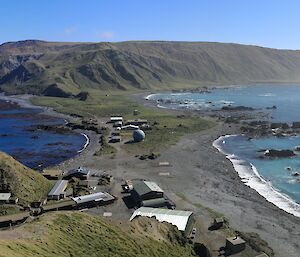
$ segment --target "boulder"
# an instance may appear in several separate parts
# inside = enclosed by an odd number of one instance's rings
[[[296,155],[293,151],[288,149],[286,150],[281,150],[269,149],[264,152],[264,156],[274,158],[281,158],[292,157]]]
[[[286,123],[271,123],[270,127],[272,128],[270,129],[278,129],[276,128],[288,129],[289,127],[290,126]]]
[[[292,124],[292,128],[295,129],[299,129],[300,127],[300,122],[293,122]]]
[[[241,106],[224,106],[223,105],[222,110],[231,111],[251,111],[255,110],[255,109],[251,107]]]

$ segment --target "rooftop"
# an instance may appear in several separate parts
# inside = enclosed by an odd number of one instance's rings
[[[78,167],[80,168],[70,170],[65,174],[63,175],[65,176],[69,176],[77,173],[81,173],[80,174],[88,176],[89,175],[91,171],[89,169],[82,167]]]
[[[99,192],[97,193],[92,194],[76,197],[72,197],[72,200],[76,202],[78,204],[80,204],[93,201],[97,202],[102,201],[110,201],[115,199],[115,198],[106,192]]]
[[[228,241],[233,245],[235,245],[244,244],[245,242],[242,238],[238,237],[232,237],[225,239]]]
[[[123,117],[121,116],[111,116],[110,119],[111,121],[118,120],[123,120]]]
[[[163,222],[165,222],[164,221],[176,226],[180,231],[185,231],[188,221],[189,218],[193,213],[190,211],[175,210],[165,209],[155,208],[145,207],[141,207],[134,212],[130,219],[131,222],[135,217],[140,216],[151,217],[155,217],[158,221]]]
[[[55,184],[51,190],[48,194],[48,196],[57,195],[59,195],[63,193],[67,186],[68,182],[67,180],[58,180]]]
[[[155,192],[159,192],[163,193],[164,192],[155,182],[149,181],[141,181],[134,183],[134,189],[139,195],[143,195],[153,191]]]
[[[0,193],[0,201],[8,201],[11,196],[11,193]]]

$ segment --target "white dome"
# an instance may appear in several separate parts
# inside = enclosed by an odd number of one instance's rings
[[[145,139],[145,135],[144,131],[143,131],[139,129],[137,131],[136,129],[133,133],[133,138],[135,142],[139,142],[144,140]]]

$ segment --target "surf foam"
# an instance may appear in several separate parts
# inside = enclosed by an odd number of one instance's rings
[[[88,145],[89,145],[90,141],[89,137],[85,134],[83,133],[80,134],[82,135],[86,138],[86,142],[81,150],[80,150],[76,152],[80,153],[84,150],[85,150]]]
[[[238,174],[241,179],[241,181],[250,187],[255,190],[261,195],[268,201],[272,203],[281,209],[297,217],[300,217],[300,205],[298,204],[288,196],[282,193],[272,186],[271,182],[266,181],[259,173],[255,166],[251,163],[248,163],[247,161],[239,159],[236,155],[226,153],[222,148],[222,144],[225,144],[227,142],[225,140],[230,137],[236,136],[238,135],[225,135],[227,136],[222,136],[217,139],[213,142],[213,146],[220,152],[224,154],[232,163],[234,168]]]

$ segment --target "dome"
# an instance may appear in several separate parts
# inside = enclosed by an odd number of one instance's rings
[[[145,138],[145,134],[142,130],[138,129],[139,130],[135,130],[133,133],[133,138],[135,142],[139,142],[144,140]]]

